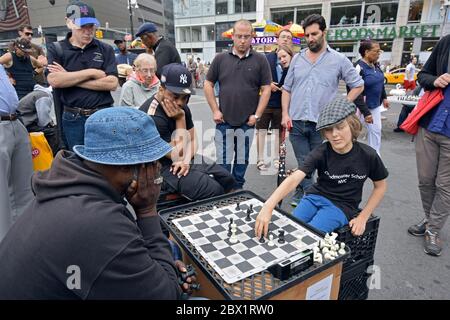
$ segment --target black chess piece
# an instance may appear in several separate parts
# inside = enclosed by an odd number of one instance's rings
[[[231,229],[231,225],[233,224],[233,218],[230,218],[230,220],[229,225]]]
[[[253,209],[253,204],[250,204],[249,209],[251,214],[252,213],[254,212]]]
[[[229,226],[229,230],[227,234],[228,237],[231,237],[232,233],[231,228],[231,223]]]
[[[284,230],[279,230],[278,243],[282,244],[285,243],[284,232],[285,234]]]
[[[250,216],[251,212],[249,208],[247,211],[247,215],[245,219],[245,221],[250,222],[252,220]]]
[[[235,209],[237,211],[241,209],[240,207],[240,203],[238,202]]]
[[[259,240],[260,243],[265,243],[265,240],[263,235],[262,234]]]

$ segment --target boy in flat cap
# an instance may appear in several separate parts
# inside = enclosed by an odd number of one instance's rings
[[[373,148],[356,141],[362,127],[355,114],[356,106],[342,98],[337,98],[325,106],[319,116],[317,127],[321,134],[327,141],[311,151],[302,166],[283,182],[266,202],[256,219],[255,230],[257,236],[266,235],[274,207],[301,183],[304,178],[310,176],[316,168],[318,172],[317,182],[309,189],[292,214],[297,218],[324,232],[330,232],[348,224],[351,228],[352,233],[357,236],[364,233],[366,223],[370,216],[381,201],[387,188],[386,180],[388,173],[381,159]],[[367,177],[373,181],[374,188],[364,208],[360,213],[358,208],[361,201],[363,186]]]

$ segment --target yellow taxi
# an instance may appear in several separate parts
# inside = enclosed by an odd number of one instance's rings
[[[404,80],[405,68],[396,68],[391,71],[387,72],[384,73],[384,83],[387,84],[403,84]],[[417,79],[417,75],[420,70],[416,68],[414,78],[415,82]]]

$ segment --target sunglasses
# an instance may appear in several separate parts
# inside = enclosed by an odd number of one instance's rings
[[[25,32],[24,34],[27,36],[33,36],[33,33],[31,32]]]

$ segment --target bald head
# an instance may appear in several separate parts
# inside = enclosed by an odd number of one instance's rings
[[[237,28],[241,26],[249,28],[251,33],[253,33],[253,28],[251,22],[245,19],[241,19],[237,21],[236,21],[233,27],[233,33],[235,33]]]

